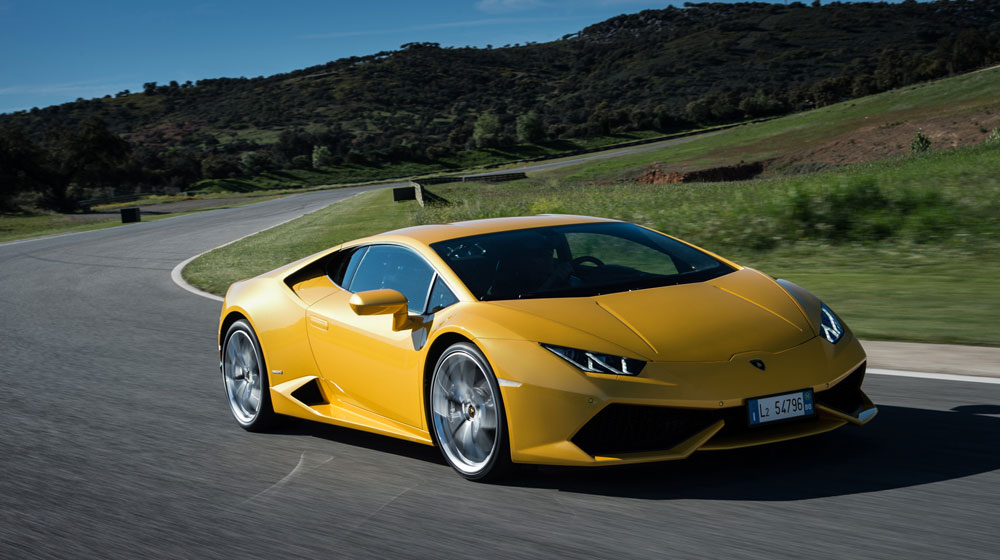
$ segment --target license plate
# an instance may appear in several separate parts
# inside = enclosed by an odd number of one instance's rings
[[[803,416],[813,415],[813,393],[811,389],[806,390],[748,400],[749,424],[754,425]]]

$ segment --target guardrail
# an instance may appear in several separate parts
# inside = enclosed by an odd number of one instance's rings
[[[419,183],[411,181],[409,186],[396,188],[393,189],[393,198],[394,202],[401,202],[411,200],[416,200],[420,206],[433,205],[446,205],[451,203],[449,201],[429,191]]]

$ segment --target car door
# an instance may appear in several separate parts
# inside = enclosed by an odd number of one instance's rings
[[[346,289],[321,300],[307,310],[311,346],[322,375],[341,395],[341,400],[392,420],[416,427],[423,427],[424,416],[420,406],[421,384],[421,353],[432,318],[423,314],[436,273],[432,267],[413,250],[397,245],[373,245],[366,248],[350,278],[343,279]],[[392,315],[358,316],[348,303],[352,293],[383,288],[395,289],[407,296],[412,325],[398,331],[392,330]]]

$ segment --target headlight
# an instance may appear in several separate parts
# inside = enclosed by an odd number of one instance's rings
[[[646,364],[644,361],[618,356],[547,344],[540,344],[545,348],[564,359],[584,372],[633,376],[638,375]]]
[[[845,329],[832,311],[813,294],[793,283],[779,278],[776,282],[799,303],[813,325],[819,324],[819,334],[834,345],[842,338]]]
[[[821,304],[821,313],[820,328],[821,334],[825,339],[834,344],[840,340],[844,332],[843,327],[831,310],[825,304]]]

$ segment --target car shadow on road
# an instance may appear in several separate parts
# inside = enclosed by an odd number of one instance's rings
[[[880,405],[880,414],[865,427],[845,427],[820,436],[742,450],[694,453],[688,460],[600,469],[539,468],[537,472],[508,481],[511,486],[547,488],[568,492],[657,500],[686,499],[777,501],[808,499],[878,491],[956,479],[1000,469],[1000,455],[997,444],[1000,422],[1000,407],[993,405],[958,406],[951,412]]]
[[[281,426],[271,431],[276,434],[318,437],[336,443],[368,449],[375,451],[443,465],[445,462],[437,448],[421,444],[353,429],[294,418],[288,418]]]

